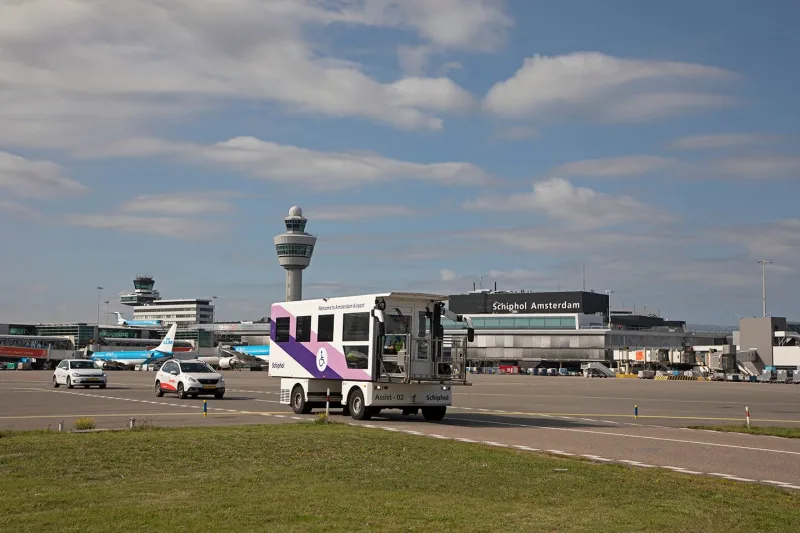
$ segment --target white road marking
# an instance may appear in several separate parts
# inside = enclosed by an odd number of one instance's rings
[[[549,426],[538,426],[527,424],[513,423],[494,421],[482,421],[485,423],[507,426],[520,427],[527,427],[537,429],[547,429],[551,430],[593,434],[624,438],[632,438],[661,441],[666,442],[673,442],[720,447],[740,449],[772,453],[776,453],[794,455],[800,455],[800,452],[734,445],[677,439],[663,437],[623,434],[611,432],[603,432],[591,430],[572,428],[560,428]],[[469,422],[473,421],[468,419],[462,419],[455,417],[450,417],[451,420],[459,420]]]

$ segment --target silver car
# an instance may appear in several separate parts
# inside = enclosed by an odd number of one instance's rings
[[[56,388],[63,384],[70,388],[77,386],[82,386],[85,388],[92,386],[97,386],[100,388],[106,388],[107,384],[107,375],[97,365],[94,361],[86,359],[66,359],[61,361],[54,371],[53,378],[53,387]]]

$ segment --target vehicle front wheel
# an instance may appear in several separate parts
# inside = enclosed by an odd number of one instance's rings
[[[354,389],[351,393],[349,398],[348,405],[351,417],[357,420],[369,420],[372,416],[371,410],[365,406],[364,397],[362,391],[359,389]]]
[[[161,387],[160,381],[156,381],[155,386],[155,395],[158,397],[163,397],[164,393]]]
[[[220,400],[218,399],[222,399],[224,396],[224,391],[220,392],[215,392],[214,394],[214,398]]]
[[[183,383],[179,383],[177,389],[178,397],[181,399],[185,399],[187,398],[187,394],[185,391]]]
[[[53,387],[55,388],[59,388],[60,386],[60,385],[57,380],[56,376],[53,376]]]
[[[71,381],[71,377],[69,375],[66,380],[66,383],[67,387],[71,389],[74,388],[74,387]]]

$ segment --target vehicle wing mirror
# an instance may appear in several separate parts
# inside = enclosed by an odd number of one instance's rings
[[[172,370],[171,372],[170,370],[170,374],[176,376],[178,375],[178,372],[176,370]]]
[[[468,342],[473,342],[475,337],[475,333],[474,328],[468,328],[467,332],[467,336]]]
[[[385,323],[381,322],[377,322],[377,333],[378,337],[384,337],[386,328],[385,327]]]

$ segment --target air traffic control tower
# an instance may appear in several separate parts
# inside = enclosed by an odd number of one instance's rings
[[[302,214],[302,208],[293,205],[289,211],[289,215],[285,219],[286,232],[274,237],[274,242],[280,266],[286,269],[286,301],[296,301],[302,299],[302,271],[309,266],[317,238],[305,231],[307,220]]]

